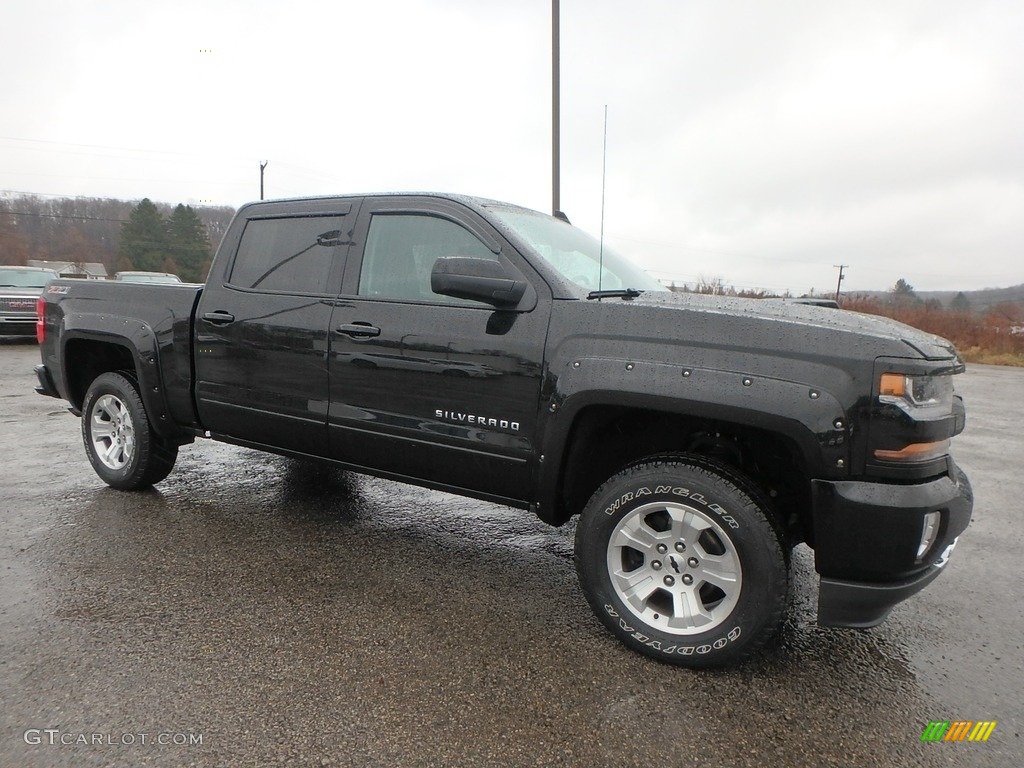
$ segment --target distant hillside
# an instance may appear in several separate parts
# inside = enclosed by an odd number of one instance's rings
[[[1008,302],[1024,306],[1024,283],[1016,286],[1005,288],[991,288],[973,291],[963,291],[964,295],[973,311],[977,312],[986,310],[999,303]],[[948,307],[953,298],[957,295],[958,291],[917,291],[917,295],[923,300],[938,299],[943,305]]]
[[[1024,307],[1024,283],[1012,287],[1002,288],[991,288],[962,292],[967,301],[972,312],[983,312],[1000,303],[1010,303]],[[914,291],[915,295],[923,301],[927,301],[933,299],[939,301],[947,309],[960,291]],[[892,295],[890,291],[855,291],[848,295],[883,300]]]
[[[122,225],[139,201],[90,198],[46,198],[30,195],[0,193],[0,264],[24,264],[29,259],[78,262],[100,262],[112,274],[115,270]],[[195,210],[206,229],[212,252],[218,245],[235,211],[229,207],[198,206]],[[175,205],[157,202],[156,206],[163,216],[169,216]]]

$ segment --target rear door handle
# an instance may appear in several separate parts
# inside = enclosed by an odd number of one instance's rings
[[[380,336],[381,329],[364,322],[357,322],[350,324],[341,324],[337,329],[338,333],[354,338],[370,338]]]
[[[234,315],[228,312],[221,310],[203,313],[202,319],[215,324],[227,324],[233,322],[235,319]]]

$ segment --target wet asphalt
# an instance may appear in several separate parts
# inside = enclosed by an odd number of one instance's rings
[[[942,577],[871,632],[816,628],[813,556],[804,546],[795,550],[790,617],[767,653],[734,669],[701,673],[665,666],[625,650],[597,624],[578,588],[572,561],[573,526],[551,529],[527,513],[206,441],[183,448],[175,472],[153,492],[121,493],[103,486],[84,457],[78,420],[60,402],[33,393],[34,342],[0,344],[0,766],[475,766],[1007,766],[1024,764],[1024,616],[1022,612],[1024,370],[973,365],[958,383],[968,405],[968,430],[954,442],[954,453],[975,484],[975,517]],[[986,743],[921,743],[921,733],[931,720],[995,720],[998,724]]]

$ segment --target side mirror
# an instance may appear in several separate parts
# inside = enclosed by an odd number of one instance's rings
[[[511,309],[516,307],[526,293],[527,281],[517,274],[510,275],[502,264],[495,260],[470,257],[444,257],[436,259],[431,272],[431,288],[434,293],[458,298],[485,302],[498,308]]]

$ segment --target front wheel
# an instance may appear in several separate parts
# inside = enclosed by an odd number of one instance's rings
[[[128,378],[120,374],[107,372],[97,377],[90,386],[84,399],[82,422],[83,439],[88,457],[95,471],[104,482],[117,489],[132,490],[148,487],[164,479],[170,472],[177,458],[178,445],[165,442],[153,431],[137,388]]]
[[[734,663],[760,649],[777,629],[785,607],[788,590],[788,568],[781,534],[768,515],[767,505],[751,483],[729,469],[699,457],[681,455],[650,458],[620,471],[595,492],[583,512],[576,533],[576,563],[581,585],[595,614],[626,646],[665,662],[692,667],[710,667]]]

